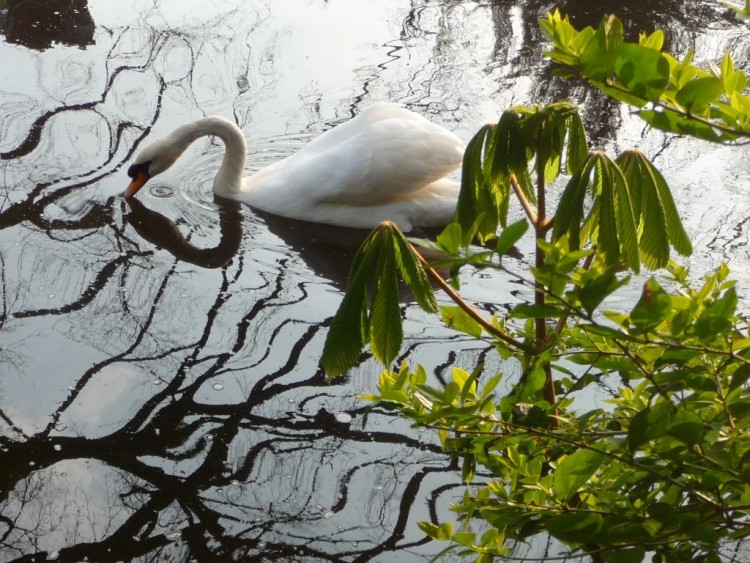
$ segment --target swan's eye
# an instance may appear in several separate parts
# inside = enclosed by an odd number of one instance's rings
[[[136,179],[139,173],[143,173],[147,176],[149,176],[149,169],[151,161],[142,163],[134,164],[129,167],[127,172],[128,176],[132,179]]]

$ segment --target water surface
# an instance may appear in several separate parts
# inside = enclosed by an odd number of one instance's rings
[[[250,142],[249,172],[294,152],[316,135],[378,101],[397,101],[466,139],[510,104],[533,104],[571,97],[580,102],[595,145],[615,152],[636,144],[652,157],[668,179],[697,250],[690,263],[696,278],[721,260],[729,261],[746,296],[750,287],[747,250],[750,179],[744,147],[719,147],[647,131],[627,110],[581,86],[552,78],[535,21],[550,5],[538,2],[292,0],[199,2],[127,0],[36,3],[10,0],[0,6],[0,243],[0,561],[56,559],[62,561],[146,560],[391,561],[425,561],[445,546],[426,542],[415,522],[437,517],[453,520],[447,506],[464,492],[455,465],[439,451],[434,434],[413,430],[386,411],[372,410],[355,395],[372,392],[380,368],[368,356],[345,378],[328,385],[318,363],[327,325],[341,298],[356,235],[285,220],[213,199],[209,187],[223,149],[214,139],[199,140],[184,159],[129,205],[119,195],[127,184],[125,168],[142,145],[186,121],[210,114],[226,115],[241,126]],[[632,31],[666,26],[671,50],[695,49],[697,60],[709,63],[731,47],[739,67],[749,69],[747,31],[712,2],[662,2],[654,14],[633,2],[563,2],[578,24],[594,23],[609,9],[629,19]],[[424,364],[437,380],[448,376],[450,367],[484,361],[487,371],[503,369],[512,382],[515,366],[502,364],[488,346],[452,332],[407,301],[402,305],[409,337],[403,358]],[[466,298],[495,312],[521,297],[518,286],[495,275],[466,273]],[[555,555],[555,545],[519,549],[522,556]]]

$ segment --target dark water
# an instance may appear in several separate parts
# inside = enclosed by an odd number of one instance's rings
[[[236,119],[249,138],[252,171],[296,151],[314,136],[377,100],[399,101],[466,138],[510,104],[544,102],[570,97],[580,102],[596,145],[615,151],[637,145],[654,158],[669,180],[697,250],[690,263],[696,277],[721,260],[728,260],[748,296],[748,196],[750,180],[745,147],[717,147],[649,132],[624,109],[581,86],[551,78],[535,20],[552,5],[540,2],[272,1],[8,1],[0,6],[0,222],[0,561],[156,561],[424,561],[445,547],[425,541],[415,522],[436,517],[453,520],[447,506],[463,493],[459,474],[429,432],[420,432],[355,397],[373,390],[380,368],[368,357],[345,378],[328,385],[318,364],[327,325],[340,300],[357,233],[291,222],[212,199],[209,188],[222,148],[206,139],[130,206],[119,196],[126,184],[125,166],[143,143],[199,115],[220,114]],[[739,67],[748,69],[748,33],[714,2],[605,2],[563,2],[578,25],[596,22],[606,10],[628,19],[631,31],[666,27],[670,48],[681,52],[694,47],[697,60],[709,63],[731,48]],[[409,338],[403,357],[426,366],[438,380],[449,376],[449,366],[485,361],[486,369],[515,374],[484,345],[453,333],[406,301],[403,306]],[[493,311],[518,298],[517,287],[493,275],[467,273],[465,296]],[[519,549],[521,556],[540,557],[557,553],[554,545]]]

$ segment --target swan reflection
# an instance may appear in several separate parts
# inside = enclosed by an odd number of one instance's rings
[[[243,233],[241,209],[237,202],[224,201],[218,206],[220,241],[214,248],[199,248],[192,244],[181,232],[174,221],[155,211],[149,209],[138,200],[132,198],[125,200],[130,210],[125,219],[142,238],[173,255],[180,260],[205,268],[222,268],[235,256],[241,245]]]

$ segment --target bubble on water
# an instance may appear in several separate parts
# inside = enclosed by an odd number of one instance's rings
[[[233,480],[229,483],[233,486],[237,486],[241,483],[237,480]]]
[[[172,197],[174,195],[174,191],[171,187],[159,185],[150,187],[150,194],[155,197],[164,199]]]
[[[264,549],[266,546],[267,545],[266,542],[262,541],[260,541],[259,543],[258,541],[257,547],[260,549]]]
[[[353,417],[349,414],[345,412],[341,412],[336,415],[336,420],[341,423],[347,424],[351,422]]]
[[[181,531],[177,531],[166,534],[165,537],[168,541],[178,541],[181,537]]]
[[[67,425],[63,422],[58,422],[55,426],[55,430],[60,431],[62,431],[66,429],[67,427]]]
[[[52,561],[57,560],[59,557],[59,551],[54,551],[48,554],[46,559]]]
[[[55,444],[53,447],[54,450],[56,451],[60,451],[62,450],[62,446],[59,444]]]
[[[157,379],[153,381],[153,385],[159,386],[160,385],[163,383],[160,379]]]
[[[324,518],[329,519],[334,515],[334,512],[329,510],[330,511],[327,511],[323,514]]]
[[[219,383],[214,383],[212,386],[213,389],[217,391],[220,391],[224,389],[224,388],[223,384]]]
[[[55,294],[50,294],[49,293],[48,298],[54,298],[55,296]]]
[[[223,494],[224,492],[222,488],[217,488],[216,491],[217,494]]]

